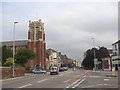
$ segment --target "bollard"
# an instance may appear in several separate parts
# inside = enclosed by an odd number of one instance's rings
[[[113,66],[112,71],[112,76],[115,76],[115,68]]]

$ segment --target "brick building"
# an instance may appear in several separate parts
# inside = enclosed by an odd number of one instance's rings
[[[19,48],[26,48],[34,50],[34,51],[36,54],[36,56],[34,60],[30,60],[27,64],[27,66],[29,66],[33,67],[37,64],[39,64],[42,69],[46,68],[45,67],[46,53],[46,48],[45,35],[44,26],[44,22],[43,24],[40,18],[39,21],[29,21],[29,25],[28,36],[28,40],[25,40],[15,41],[15,50],[17,50]],[[2,46],[4,46],[4,45],[12,49],[11,50],[13,49],[13,41],[9,41],[5,42],[2,42]]]
[[[46,68],[45,67],[44,64],[45,66],[46,54],[46,48],[45,37],[44,26],[44,22],[43,24],[39,18],[39,21],[32,21],[34,22],[29,21],[29,25],[28,38],[28,48],[34,50],[35,54],[36,52],[35,64],[39,64],[42,69]]]

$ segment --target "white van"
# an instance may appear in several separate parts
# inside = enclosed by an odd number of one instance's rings
[[[53,67],[51,67],[50,70],[50,75],[54,74],[58,75],[59,73],[59,68],[55,66]]]

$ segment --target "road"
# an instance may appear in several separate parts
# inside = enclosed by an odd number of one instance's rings
[[[27,88],[65,88],[63,89],[72,88],[98,88],[102,87],[105,88],[103,87],[117,88],[118,86],[117,77],[111,77],[107,78],[106,79],[105,74],[110,74],[110,72],[105,72],[107,73],[100,71],[102,72],[93,72],[89,70],[82,70],[78,69],[74,71],[70,70],[58,73],[60,74],[58,75],[49,75],[49,73],[47,74],[29,74],[22,77],[15,78],[11,79],[5,80],[2,81],[2,88],[8,88],[12,90],[14,89],[14,90],[18,89]]]
[[[79,88],[111,88],[111,90],[115,90],[113,89],[118,88],[118,74],[117,72],[115,77],[113,77],[110,71],[92,71],[91,75],[85,78],[84,82],[83,82],[76,87]]]

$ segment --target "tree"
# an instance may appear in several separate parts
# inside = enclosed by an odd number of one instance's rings
[[[15,64],[16,63],[20,65],[23,66],[27,63],[29,59],[31,59],[35,57],[35,55],[34,51],[29,49],[23,48],[24,49],[19,49],[16,54],[15,56],[16,60]]]
[[[2,65],[4,65],[4,63],[5,63],[7,58],[10,57],[12,57],[12,53],[11,49],[6,47],[7,46],[2,46]]]
[[[98,56],[99,59],[106,57],[110,57],[109,53],[107,49],[108,48],[102,47],[100,47],[99,52],[99,56],[98,54],[99,58]]]
[[[13,58],[9,57],[6,59],[6,63],[5,61],[4,65],[9,66],[11,66],[13,63]]]
[[[97,53],[98,55],[98,50],[95,48],[93,48],[86,51],[86,56],[82,63],[83,67],[86,69],[93,69],[94,67],[94,51],[95,49],[96,58],[98,57]]]
[[[110,57],[109,53],[107,49],[108,48],[102,47],[100,47],[99,50],[95,48],[90,49],[86,51],[86,56],[83,61],[82,64],[85,69],[93,69],[94,68],[94,51],[95,49],[95,53],[96,57],[95,58],[99,59],[97,60],[99,61],[103,62],[102,61],[101,59],[106,57]]]

